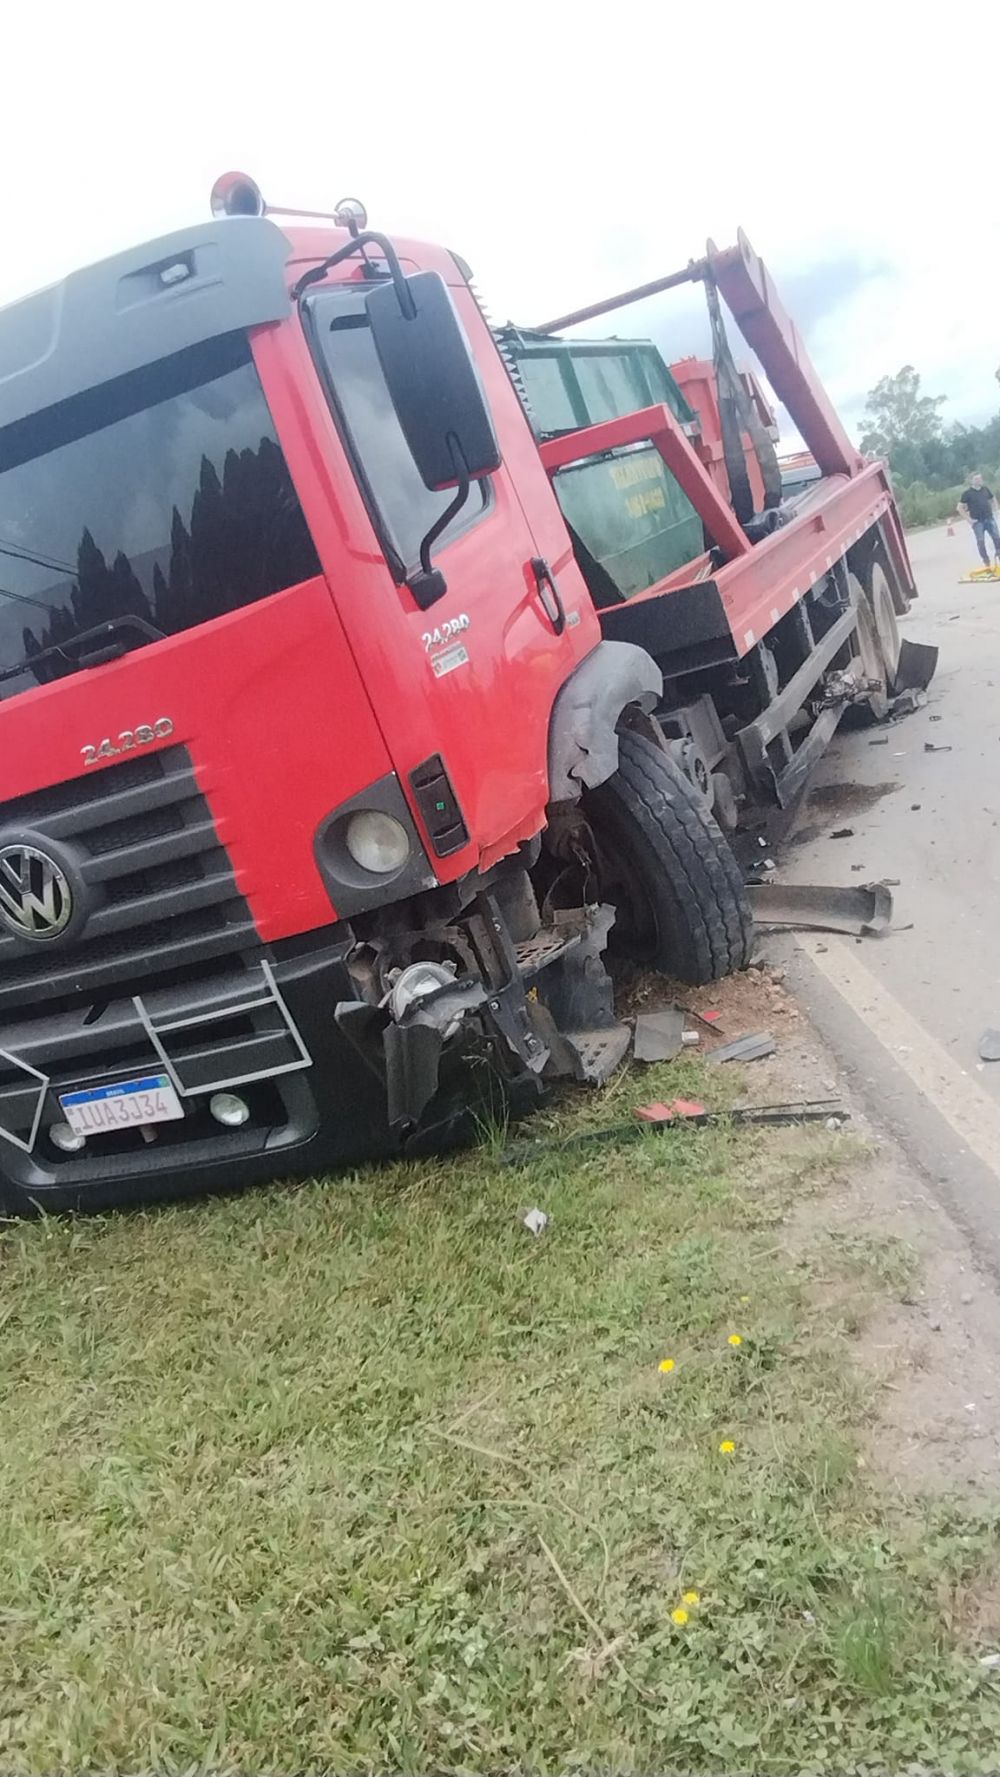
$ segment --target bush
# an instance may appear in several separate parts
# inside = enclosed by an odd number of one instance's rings
[[[962,482],[952,487],[937,490],[918,480],[904,486],[896,480],[894,489],[900,514],[904,527],[913,528],[942,523],[956,515],[960,495],[968,484],[968,475]],[[1000,491],[1000,469],[983,466],[980,471],[986,484],[995,491]]]

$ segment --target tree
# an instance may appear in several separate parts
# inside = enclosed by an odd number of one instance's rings
[[[946,398],[920,395],[920,377],[912,365],[905,365],[893,376],[884,376],[868,394],[865,406],[867,428],[861,440],[861,450],[869,454],[891,455],[894,446],[905,444],[919,447],[941,438],[942,421],[938,410]]]

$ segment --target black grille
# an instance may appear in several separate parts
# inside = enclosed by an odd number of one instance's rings
[[[176,746],[0,805],[0,830],[9,844],[21,829],[36,842],[48,837],[75,862],[89,902],[87,922],[77,938],[47,943],[31,942],[0,931],[0,1011],[22,1014],[41,1000],[91,998],[127,982],[143,983],[245,949],[257,941],[252,915],[237,887],[229,859],[216,833],[208,805],[198,789],[187,749]]]

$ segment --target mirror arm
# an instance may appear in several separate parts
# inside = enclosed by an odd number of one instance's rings
[[[447,583],[442,572],[432,566],[431,551],[433,546],[468,501],[471,482],[464,456],[454,436],[449,434],[449,444],[458,484],[454,498],[422,539],[419,552],[420,571],[411,576],[407,583],[420,609],[426,610],[447,592]]]
[[[367,261],[364,251],[365,245],[372,244],[378,247],[386,261],[403,317],[410,321],[417,315],[414,300],[393,245],[385,235],[371,231],[355,233],[349,242],[315,266],[309,268],[294,285],[291,293],[294,300],[298,301],[309,286],[323,279],[331,268],[343,260],[360,251]]]

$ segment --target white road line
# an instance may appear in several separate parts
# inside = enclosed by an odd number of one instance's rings
[[[798,945],[870,1030],[890,1056],[958,1136],[1000,1183],[1000,1107],[918,1023],[894,996],[879,983],[857,956],[855,941],[800,935]]]

